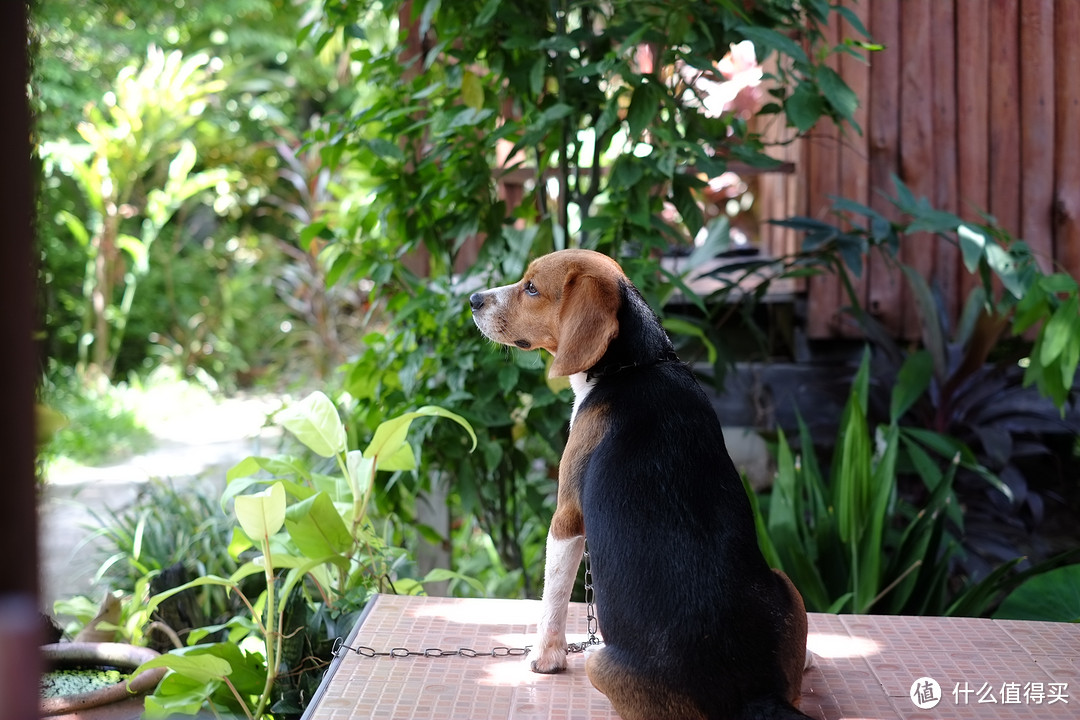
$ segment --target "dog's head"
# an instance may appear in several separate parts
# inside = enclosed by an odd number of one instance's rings
[[[521,280],[514,284],[474,293],[470,298],[474,321],[483,334],[493,341],[526,349],[545,348],[555,357],[550,370],[551,376],[564,376],[588,370],[600,360],[619,331],[618,313],[621,300],[620,288],[627,280],[619,264],[603,254],[585,250],[563,250],[540,257],[531,263]]]

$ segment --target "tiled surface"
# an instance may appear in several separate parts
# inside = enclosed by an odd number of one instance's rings
[[[1014,718],[1073,720],[1080,718],[1080,625],[971,619],[811,615],[809,645],[817,656],[815,666],[804,676],[802,710],[818,720],[894,720],[1010,720]],[[521,657],[486,658],[364,657],[349,651],[329,675],[320,698],[308,709],[309,720],[458,720],[615,720],[618,716],[585,677],[583,655],[570,655],[568,672],[558,675],[534,675]],[[482,600],[380,596],[361,622],[350,645],[387,651],[398,646],[417,651],[429,648],[487,651],[499,646],[516,648],[528,645],[540,604],[536,601]],[[940,703],[932,709],[919,709],[908,695],[913,682],[923,676],[934,678],[942,689]],[[585,606],[573,604],[570,613],[570,642],[585,639]]]

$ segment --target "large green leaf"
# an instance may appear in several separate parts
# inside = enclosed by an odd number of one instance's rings
[[[200,655],[194,656],[174,654],[162,654],[144,663],[134,670],[132,675],[137,675],[145,670],[161,667],[165,667],[184,675],[196,682],[203,683],[213,680],[222,680],[232,672],[232,668],[229,662],[222,658],[211,655]]]
[[[296,503],[287,509],[285,517],[285,525],[290,537],[299,550],[307,557],[316,558],[348,552],[352,545],[352,536],[328,494],[321,492],[301,502]]]
[[[910,354],[905,360],[898,374],[896,384],[891,395],[890,418],[893,423],[897,422],[923,394],[929,386],[933,376],[933,360],[930,354],[924,349]]]
[[[984,255],[985,249],[989,241],[984,233],[976,227],[965,223],[958,226],[957,233],[965,267],[969,273],[975,273],[978,269],[980,261]]]
[[[323,457],[332,457],[346,450],[347,441],[345,428],[332,401],[322,391],[315,391],[299,402],[278,413],[277,418],[278,422],[314,452]]]
[[[268,539],[279,531],[284,523],[286,510],[286,500],[284,486],[278,481],[266,490],[255,494],[237,496],[234,502],[234,511],[243,530],[253,540]]]
[[[784,105],[784,109],[788,119],[792,125],[801,132],[805,132],[814,126],[823,113],[824,105],[821,97],[808,85],[800,84],[786,100]]]
[[[419,417],[441,417],[451,419],[466,429],[472,441],[472,449],[476,448],[477,438],[470,424],[460,416],[437,406],[424,406],[415,411],[404,414],[384,422],[377,427],[371,442],[363,452],[364,457],[375,461],[378,470],[389,470],[412,469],[416,465],[411,450],[407,454],[401,449],[406,443],[407,434],[412,422]],[[411,459],[412,465],[407,463]]]
[[[222,685],[222,680],[209,680],[205,682],[198,682],[180,673],[169,673],[161,681],[153,694],[146,697],[142,717],[146,720],[173,720],[178,716],[196,716],[203,709],[206,702]]]
[[[1080,564],[1062,567],[1036,576],[1028,580],[1005,598],[994,617],[1000,619],[1033,620],[1080,623]]]
[[[819,68],[817,77],[819,86],[825,97],[839,115],[851,121],[859,105],[858,97],[844,81],[839,74],[830,68],[824,66]]]

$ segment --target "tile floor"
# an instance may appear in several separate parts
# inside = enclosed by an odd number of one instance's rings
[[[816,665],[804,676],[802,710],[818,720],[946,720],[1007,720],[1016,719],[1077,720],[1080,716],[1080,625],[975,619],[810,615],[809,647],[817,654]],[[328,672],[319,696],[309,708],[304,720],[503,720],[616,720],[618,716],[585,676],[583,655],[571,655],[568,672],[553,676],[531,673],[521,657],[368,657],[344,651]],[[397,647],[413,650],[470,648],[478,651],[522,647],[532,642],[531,633],[540,605],[535,601],[378,596],[345,644],[385,652]],[[926,677],[937,681],[937,706],[920,710],[909,693],[917,679]],[[569,625],[571,642],[585,640],[585,606],[572,604]]]

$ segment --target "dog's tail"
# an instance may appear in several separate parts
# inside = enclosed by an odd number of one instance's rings
[[[813,720],[809,716],[803,713],[786,701],[777,696],[767,696],[748,701],[743,708],[738,720]]]

